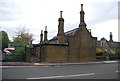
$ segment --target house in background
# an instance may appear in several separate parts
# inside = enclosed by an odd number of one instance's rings
[[[85,12],[83,10],[83,4],[81,4],[80,19],[80,23],[78,27],[74,29],[67,32],[64,32],[64,20],[63,15],[61,10],[60,13],[60,18],[58,20],[58,31],[57,35],[50,40],[47,39],[47,35],[48,31],[47,32],[47,27],[45,27],[44,35],[43,36],[43,31],[41,31],[40,38],[40,43],[33,46],[34,54],[27,54],[27,61],[29,61],[34,58],[40,60],[42,62],[71,62],[88,61],[92,61],[96,60],[96,49],[97,41],[97,37],[93,37],[91,34],[91,33],[87,28],[87,26],[84,20],[84,16]],[[43,39],[44,37],[44,41]]]
[[[118,53],[120,50],[120,42],[117,42],[113,41],[112,31],[111,33],[110,31],[110,40],[108,41],[104,38],[103,38],[99,41],[97,41],[97,46],[96,53],[97,51],[97,56],[102,56],[106,53],[109,53],[110,55],[114,55]]]

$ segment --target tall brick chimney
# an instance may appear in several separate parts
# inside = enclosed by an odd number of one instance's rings
[[[86,26],[86,24],[84,20],[84,14],[85,14],[83,10],[83,4],[81,4],[81,8],[80,15],[80,22],[79,27],[82,26]]]
[[[47,26],[45,26],[44,37],[44,41],[47,41],[47,32],[48,34],[47,30]]]
[[[62,11],[60,11],[60,18],[58,20],[59,24],[58,25],[58,35],[57,33],[58,39],[58,43],[60,44],[64,44],[65,41],[64,36],[64,20],[62,16]]]
[[[113,42],[113,39],[112,32],[110,32],[110,38],[109,42]]]
[[[41,30],[40,39],[40,43],[44,42],[43,41],[43,30]]]

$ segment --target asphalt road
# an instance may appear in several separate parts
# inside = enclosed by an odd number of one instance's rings
[[[87,65],[71,66],[46,66],[48,67],[44,66],[30,67],[26,66],[28,67],[20,67],[4,68],[2,70],[2,74],[3,72],[2,77],[4,79],[118,79],[118,64],[116,63],[112,63],[114,64],[95,64]]]

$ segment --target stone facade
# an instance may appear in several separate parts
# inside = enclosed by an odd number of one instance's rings
[[[41,49],[41,59],[40,57],[41,61],[42,62],[67,62],[68,54],[68,45],[64,45],[52,44],[54,45],[50,44],[46,44],[42,46]]]
[[[96,59],[95,53],[96,47],[96,45],[97,39],[91,36],[91,34],[90,34],[85,26],[81,26],[81,28],[80,26],[76,32],[75,32],[73,36],[68,37],[69,45],[69,60],[72,61],[85,61],[90,60],[88,61],[92,60],[91,61]]]
[[[40,43],[35,45],[34,46],[34,54],[33,56],[37,57],[42,62],[71,62],[88,61],[92,61],[96,60],[96,51],[97,37],[93,37],[92,38],[91,33],[86,27],[87,26],[84,20],[84,14],[85,14],[83,10],[83,4],[81,4],[80,19],[80,23],[78,27],[79,28],[76,28],[67,32],[64,32],[64,20],[62,16],[62,10],[60,13],[60,18],[58,20],[59,24],[58,22],[58,32],[57,36],[54,37],[50,40],[45,40],[43,41],[43,35],[41,31]],[[45,35],[48,35],[46,34],[45,33],[44,31],[44,34]],[[47,34],[47,31],[47,30],[45,30],[46,32]],[[48,39],[46,38],[45,36],[44,38]]]

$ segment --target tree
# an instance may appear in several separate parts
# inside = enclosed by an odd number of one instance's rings
[[[0,30],[0,60],[2,60],[2,32]]]
[[[8,37],[8,34],[4,31],[2,31],[2,50],[3,52],[4,48],[7,48],[9,43],[10,43],[10,41]]]
[[[13,37],[13,41],[12,46],[15,47],[15,51],[11,52],[14,54],[12,55],[22,56],[22,60],[25,61],[26,57],[26,50],[25,52],[26,45],[32,44],[32,42],[34,39],[33,35],[34,36],[33,34],[28,32],[28,31],[29,30],[24,27],[22,28],[17,29],[17,31],[16,33],[15,31],[16,35],[17,36]]]
[[[25,44],[31,44],[34,39],[34,35],[31,33],[29,33],[28,28],[27,30],[24,26],[23,28],[20,28],[16,31],[18,32],[14,32],[16,33],[16,37],[13,38],[15,44],[16,43],[19,43],[22,44],[20,43]]]

